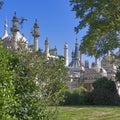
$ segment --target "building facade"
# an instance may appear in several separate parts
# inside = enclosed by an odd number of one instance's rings
[[[110,53],[105,55],[101,61],[101,65],[99,65],[98,60],[96,57],[90,68],[89,62],[88,60],[84,62],[83,62],[82,58],[82,54],[80,50],[80,44],[79,46],[78,41],[76,38],[75,48],[71,55],[72,58],[70,64],[68,61],[69,58],[68,53],[69,49],[67,44],[64,45],[64,57],[65,65],[69,70],[70,82],[69,80],[68,87],[71,89],[76,88],[82,86],[89,90],[92,90],[92,83],[97,79],[103,77],[107,77],[110,79],[114,79],[116,70],[116,66],[111,62],[113,58],[112,57],[110,54]],[[39,27],[39,26],[36,19],[35,22],[33,26],[33,31],[31,32],[33,37],[34,43],[33,45],[29,45],[28,42],[28,41],[20,32],[18,25],[19,20],[15,11],[12,21],[11,34],[8,34],[7,30],[8,26],[7,24],[7,20],[5,20],[4,29],[4,33],[2,37],[4,43],[4,47],[8,49],[25,49],[31,51],[37,51],[39,50],[38,39],[40,35],[38,31]],[[56,47],[52,49],[49,48],[49,42],[48,38],[46,38],[45,43],[45,48],[44,53],[48,59],[49,58],[51,57],[54,58],[58,58],[59,56],[57,53],[57,49]],[[117,85],[119,93],[120,93],[120,90],[118,85]],[[119,51],[118,55],[120,53]]]

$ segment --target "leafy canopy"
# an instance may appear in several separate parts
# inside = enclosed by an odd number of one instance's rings
[[[14,118],[10,115],[14,112],[14,107],[17,107],[18,103],[17,105],[17,95],[15,95],[15,88],[14,84],[15,74],[14,70],[10,69],[12,68],[12,64],[11,66],[10,62],[13,56],[10,51],[6,50],[2,48],[2,40],[0,40],[0,120],[14,120],[11,118]],[[15,119],[15,116],[14,117]]]
[[[82,46],[81,49],[83,53],[87,53],[89,55],[97,55],[98,57],[101,56],[106,53],[110,50],[112,50],[115,48],[119,47],[119,35],[118,37],[120,30],[120,0],[70,0],[70,3],[72,7],[72,10],[76,12],[76,18],[80,19],[79,20],[79,23],[77,27],[75,27],[75,31],[78,33],[79,31],[87,26],[88,26],[88,30],[86,34],[83,38],[81,45]]]

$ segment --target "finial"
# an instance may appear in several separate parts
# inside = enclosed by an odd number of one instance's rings
[[[68,45],[66,41],[64,47],[64,48],[68,48]]]
[[[48,40],[48,37],[46,37],[46,40]]]
[[[37,23],[37,19],[35,19],[35,23]]]
[[[37,19],[35,19],[34,28],[39,28],[37,21]]]
[[[7,17],[6,15],[5,23],[7,23]]]
[[[78,38],[76,36],[76,43],[78,43]]]
[[[16,11],[14,11],[14,15],[16,16]]]

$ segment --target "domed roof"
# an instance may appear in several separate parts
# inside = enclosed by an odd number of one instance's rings
[[[36,19],[34,24],[34,28],[39,28],[39,26],[37,22],[37,19]]]
[[[77,59],[73,59],[75,60],[72,60],[68,67],[72,69],[76,69],[84,71],[85,70],[83,65],[81,65],[79,60]]]
[[[102,67],[97,64],[93,63],[92,68],[93,69],[97,72],[101,74],[103,76],[107,76],[107,71]]]
[[[19,45],[23,45],[24,44],[27,49],[28,45],[28,42],[26,38],[22,35],[21,36],[20,32],[17,32],[15,38],[16,43],[17,42],[16,46],[19,47]],[[13,39],[13,34],[12,34],[10,35],[9,35],[3,39],[4,41],[4,46],[9,47],[13,46],[12,45],[11,42]]]
[[[65,42],[64,48],[68,48],[68,44],[66,43]]]
[[[26,42],[27,44],[27,39],[22,35],[21,35],[19,31],[16,33],[16,38],[14,39],[18,42]],[[12,33],[10,37],[11,37],[12,39],[13,35]]]

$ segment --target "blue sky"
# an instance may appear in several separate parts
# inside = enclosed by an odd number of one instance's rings
[[[3,34],[3,30],[4,26],[3,26],[5,18],[7,17],[8,21],[8,30],[10,34],[10,27],[12,26],[12,22],[11,21],[14,14],[14,11],[16,11],[18,18],[24,17],[28,20],[23,22],[23,27],[19,26],[21,33],[27,38],[29,43],[32,44],[33,42],[33,38],[30,32],[32,31],[35,20],[36,18],[38,21],[38,23],[40,27],[39,30],[40,35],[39,40],[39,46],[44,52],[44,42],[46,38],[47,37],[48,37],[50,45],[50,48],[54,48],[56,46],[58,50],[58,54],[63,55],[64,53],[64,44],[67,43],[69,47],[69,57],[71,60],[71,54],[72,50],[74,50],[76,36],[77,36],[79,44],[82,39],[83,36],[85,35],[86,31],[85,29],[81,31],[80,32],[80,33],[76,35],[76,33],[74,31],[74,27],[78,24],[78,20],[75,17],[75,12],[72,12],[71,9],[72,9],[70,5],[69,0],[6,0],[4,5],[2,9],[0,11],[0,36],[4,35]],[[85,59],[86,59],[85,55],[84,58]]]

